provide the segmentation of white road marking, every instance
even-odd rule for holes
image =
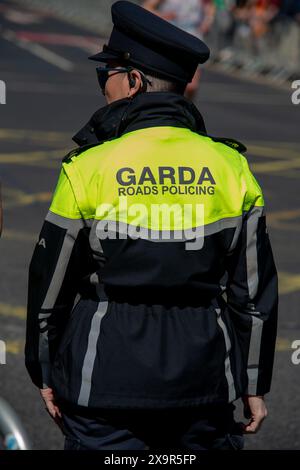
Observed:
[[[38,44],[29,41],[24,39],[18,38],[14,32],[10,30],[3,30],[2,33],[2,37],[7,40],[28,51],[34,55],[64,71],[68,72],[73,71],[74,67],[73,63],[61,56]]]

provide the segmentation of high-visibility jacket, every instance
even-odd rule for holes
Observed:
[[[184,98],[174,94],[150,93],[128,100],[121,100],[103,109],[93,120],[93,131],[98,141],[103,137],[103,128],[112,122],[114,131],[100,142],[77,149],[64,158],[57,186],[30,265],[26,354],[26,364],[36,386],[52,386],[59,400],[88,407],[157,408],[231,402],[244,394],[263,395],[270,389],[276,333],[277,311],[277,276],[266,226],[262,191],[241,152],[245,148],[237,141],[208,137],[198,111]]]

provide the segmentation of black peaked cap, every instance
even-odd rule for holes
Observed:
[[[183,82],[191,82],[198,65],[205,62],[209,57],[210,51],[206,44],[198,38],[186,32],[147,10],[131,2],[121,0],[113,4],[111,10],[112,14],[113,28],[108,44],[104,46],[102,51],[90,57],[91,60],[106,62],[111,59],[120,60],[126,64],[131,65],[167,78]]]

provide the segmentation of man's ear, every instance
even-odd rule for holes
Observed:
[[[128,75],[129,85],[131,90],[132,96],[141,92],[145,91],[144,82],[142,74],[137,70],[132,70]]]
[[[147,91],[148,87],[148,83],[151,87],[152,85],[152,81],[149,80],[143,72],[139,70],[135,70],[136,73],[139,80],[139,87],[140,85],[139,92],[141,92],[142,93]]]

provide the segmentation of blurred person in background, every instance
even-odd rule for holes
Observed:
[[[171,22],[176,26],[201,39],[207,34],[213,22],[215,9],[212,0],[145,0],[142,6],[152,12],[157,14],[164,19]],[[198,68],[195,74],[192,82],[188,84],[185,94],[190,100],[194,99],[198,89],[200,78],[200,69]]]
[[[244,51],[250,63],[253,59],[257,60],[265,54],[268,54],[269,45],[267,40],[269,31],[271,30],[272,22],[278,14],[279,10],[280,0],[237,0],[233,13],[235,20],[235,40],[237,47],[242,46],[242,51]]]
[[[254,39],[258,39],[267,34],[270,28],[270,24],[273,19],[277,14],[279,10],[280,0],[250,0],[249,3],[249,7],[250,13],[249,22]]]

